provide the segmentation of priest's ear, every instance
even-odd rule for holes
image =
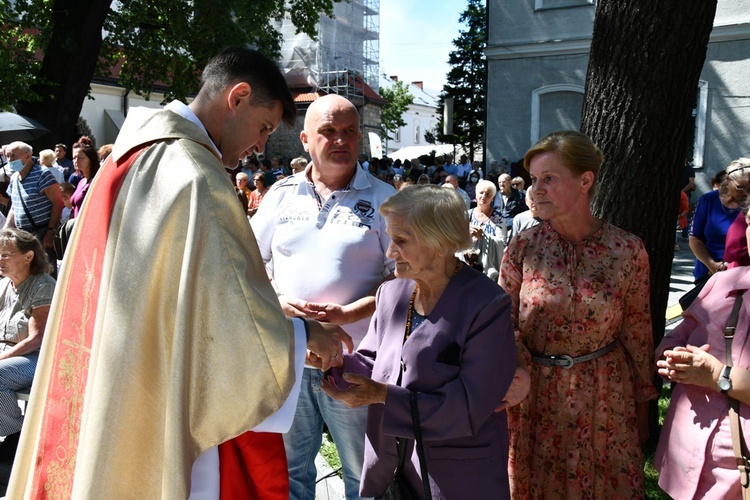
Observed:
[[[230,88],[226,96],[228,108],[234,110],[242,106],[251,104],[250,102],[252,91],[251,86],[246,82],[238,82]]]

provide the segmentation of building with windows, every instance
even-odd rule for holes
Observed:
[[[488,84],[486,137],[488,161],[498,161],[505,156],[516,162],[534,142],[551,131],[567,128],[579,129],[596,0],[488,0],[489,29],[486,53],[488,62]],[[704,192],[709,189],[710,178],[736,157],[750,155],[750,63],[750,0],[719,0],[704,67],[696,93],[692,155],[698,190]]]
[[[439,119],[438,110],[439,99],[437,91],[425,89],[422,82],[417,81],[409,83],[408,90],[414,100],[402,117],[406,124],[387,138],[382,137],[384,154],[389,154],[409,146],[422,146],[429,147],[430,145],[425,139],[425,134],[435,129]],[[392,86],[398,80],[398,76],[389,76],[381,75],[380,87]]]

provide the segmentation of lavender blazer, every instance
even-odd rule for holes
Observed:
[[[697,490],[701,470],[706,467],[713,468],[715,475],[717,465],[706,461],[706,453],[709,448],[724,445],[731,450],[732,444],[730,435],[726,442],[714,443],[716,428],[728,418],[729,399],[720,393],[698,386],[678,383],[674,387],[653,464],[660,472],[659,485],[673,498],[692,498],[702,493]],[[710,353],[724,363],[726,350],[723,331],[727,324],[735,299],[731,292],[750,290],[750,267],[738,267],[712,275],[695,301],[683,314],[683,320],[674,330],[664,337],[656,350],[656,360],[660,358],[663,352],[677,346],[710,344]],[[733,365],[750,370],[750,345],[748,333],[750,326],[750,294],[745,293],[732,346]],[[750,406],[740,403],[740,421],[746,442],[750,434]],[[732,463],[733,470],[727,474],[729,487],[739,486],[739,473]],[[723,497],[716,489],[717,498]],[[739,496],[739,488],[733,490]]]
[[[415,284],[412,280],[398,279],[384,283],[379,289],[376,298],[376,309],[368,333],[355,353],[345,356],[343,369],[371,376],[373,380],[388,383],[386,403],[370,405],[368,414],[365,457],[361,487],[361,496],[381,496],[392,479],[397,463],[396,437],[414,438],[409,393],[417,390],[419,411],[431,490],[434,499],[492,498],[497,499],[510,498],[507,470],[508,452],[508,433],[506,412],[495,413],[512,381],[516,367],[516,351],[510,314],[511,300],[496,283],[472,268],[464,266],[449,283],[432,312],[402,346],[409,303]],[[414,490],[421,498],[423,490],[416,451],[411,440],[404,471]],[[404,367],[401,385],[397,385],[402,358]]]

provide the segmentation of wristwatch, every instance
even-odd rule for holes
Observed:
[[[725,366],[722,372],[722,374],[717,383],[721,393],[726,395],[728,391],[732,389],[732,383],[730,378],[730,374],[732,367],[730,366]]]

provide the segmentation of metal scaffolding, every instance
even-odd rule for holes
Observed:
[[[287,17],[280,26],[284,41],[281,52],[281,66],[287,77],[290,86],[310,87],[329,93],[337,93],[355,101],[362,97],[363,81],[377,91],[379,84],[379,14],[380,0],[353,0],[334,4],[334,19],[322,15],[318,25],[318,41],[302,34],[295,34],[295,28]]]

